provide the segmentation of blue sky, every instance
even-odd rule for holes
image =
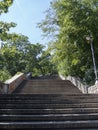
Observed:
[[[45,17],[45,13],[43,12],[48,9],[50,5],[50,1],[53,1],[51,0],[14,0],[14,1],[13,5],[9,8],[9,12],[7,14],[3,14],[0,16],[0,20],[7,22],[14,22],[18,25],[14,28],[10,30],[13,32],[19,33],[25,35],[29,37],[29,41],[34,44],[38,42],[42,44],[45,44],[46,40],[44,39],[43,41],[43,37],[40,35],[42,35],[42,31],[38,28],[36,27],[37,25],[37,23],[41,22]]]

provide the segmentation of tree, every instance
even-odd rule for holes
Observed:
[[[5,82],[6,80],[11,78],[11,74],[7,71],[9,70],[4,69],[2,70],[0,70],[0,80],[1,82]]]
[[[3,41],[10,39],[10,35],[8,35],[8,32],[11,27],[15,27],[17,25],[15,23],[11,22],[12,23],[8,23],[1,21],[0,22],[0,40]],[[12,5],[13,1],[14,0],[4,0],[0,1],[0,15],[3,13],[7,13],[8,12],[8,8]]]
[[[8,33],[11,27],[16,27],[16,24],[12,22],[11,23],[7,23],[2,21],[0,21],[0,40],[2,41],[6,41],[10,39],[11,38],[11,34]],[[13,0],[4,0],[0,1],[0,15],[3,13],[7,13],[9,8],[13,3]]]
[[[12,38],[12,34],[9,33],[10,28],[12,27],[16,27],[16,24],[12,22],[11,23],[7,23],[2,21],[0,21],[0,39],[2,42],[5,41],[10,40]]]
[[[11,39],[6,41],[6,42],[1,49],[1,56],[2,70],[4,66],[11,74],[12,75],[13,75],[17,72],[21,71],[25,71],[26,62],[26,58],[25,58],[27,54],[28,50],[27,48],[30,44],[27,37],[23,35],[15,34],[16,33],[12,34],[11,35]]]
[[[56,39],[51,45],[53,56],[53,60],[57,65],[58,71],[64,75],[67,76],[67,75],[71,75],[78,76],[83,79],[84,78],[87,71],[93,67],[91,55],[90,45],[86,40],[86,36],[89,35],[89,32],[92,33],[95,52],[95,57],[98,57],[98,46],[97,42],[98,34],[98,26],[97,28],[98,22],[98,16],[97,18],[98,12],[98,1],[96,0],[55,0],[55,1],[51,3],[51,7],[47,13],[46,15],[46,19],[40,23],[39,26],[43,31],[45,34],[49,35],[53,33],[53,30],[56,38]],[[52,16],[54,17],[49,17],[51,12],[52,10]],[[48,18],[50,19],[47,20],[47,17]]]
[[[14,75],[17,71],[22,70],[20,68],[22,67],[20,63],[21,61],[22,53],[17,50],[16,46],[10,46],[10,48],[7,44],[3,46],[5,47],[2,48],[2,55],[3,59],[2,60],[2,64],[5,66],[2,66],[2,69],[5,68],[12,74],[10,75]]]
[[[8,12],[8,8],[12,5],[13,1],[14,0],[4,0],[0,1],[0,15],[3,13],[7,13]]]
[[[45,75],[52,74],[54,72],[53,65],[50,60],[50,54],[46,52],[48,51],[45,50],[45,46],[42,45],[38,43],[36,44],[31,44],[28,46],[28,50],[26,56],[26,68],[25,68],[27,72],[32,72],[33,74],[33,76]]]
[[[57,74],[57,70],[56,69],[55,64],[52,63],[51,59],[51,55],[48,51],[48,50],[44,51],[43,51],[41,56],[39,58],[39,62],[38,62],[40,70],[41,70],[41,74],[44,75],[50,75]]]
[[[12,23],[6,23],[2,21],[0,21],[0,42],[2,42],[8,40],[10,38],[8,34],[8,32],[10,28],[11,27],[15,27],[16,25],[17,24],[10,22]],[[4,54],[3,56],[1,48],[3,46],[0,46],[0,80],[3,81],[4,81],[11,77],[11,75],[7,69],[6,70],[4,59],[5,61],[4,56]],[[0,1],[0,15],[3,13],[7,13],[8,12],[8,8],[12,5],[13,1],[14,0],[4,0]]]
[[[13,34],[11,39],[6,42],[1,49],[0,57],[1,69],[5,68],[9,71],[11,75],[13,75],[18,72],[25,72],[23,73],[32,72],[33,74],[33,76],[43,75],[52,74],[54,72],[53,69],[53,65],[50,60],[50,56],[48,52],[48,55],[44,49],[45,47],[42,45],[38,43],[36,44],[32,44],[29,42],[27,37],[23,35]]]

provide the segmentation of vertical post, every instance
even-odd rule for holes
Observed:
[[[7,84],[5,84],[4,87],[4,94],[8,94],[9,89],[9,85]]]
[[[93,38],[91,33],[90,36],[86,37],[86,38],[90,43],[92,55],[93,63],[94,67],[95,79],[95,84],[98,84],[98,80],[97,71],[96,65],[94,52],[93,45]]]
[[[97,74],[97,70],[95,60],[94,52],[92,40],[91,38],[90,42],[92,54],[93,63],[94,67],[94,71],[96,80],[95,83],[97,83],[98,78]]]

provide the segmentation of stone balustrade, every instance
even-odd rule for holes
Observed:
[[[91,86],[83,85],[85,84],[81,83],[81,81],[77,78],[70,76],[69,76],[65,78],[64,76],[60,75],[59,75],[62,80],[68,80],[72,82],[82,93],[90,93],[95,94],[93,93],[98,93],[98,83],[94,84],[96,85]]]
[[[95,85],[88,87],[88,93],[98,93],[98,84],[95,84]]]
[[[69,75],[66,79],[71,81],[82,93],[88,93],[88,86],[83,84],[82,82],[81,84],[81,82],[78,78],[70,76]]]
[[[81,82],[78,78],[70,76],[66,77],[65,77],[61,75],[59,75],[62,80],[68,80],[72,82],[82,93],[88,93],[88,86],[83,84],[82,82],[81,84]]]
[[[25,78],[26,78],[24,73],[21,73],[21,74],[13,76],[12,78],[8,80],[4,83],[0,82],[0,93],[4,93],[7,94],[8,92],[8,94],[13,92],[22,82]],[[77,78],[70,76],[69,76],[65,78],[64,76],[60,75],[58,76],[63,80],[68,80],[72,82],[82,93],[98,93],[98,83],[92,86],[88,86],[81,83],[81,81]]]
[[[21,74],[13,76],[12,78],[8,80],[3,84],[6,84],[2,87],[4,87],[3,91],[4,89],[3,93],[12,93],[19,85],[25,78],[25,74],[23,73],[21,73]]]

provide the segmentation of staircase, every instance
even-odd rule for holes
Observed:
[[[69,80],[53,79],[34,79],[32,80],[24,80],[24,81],[14,92],[14,93],[27,94],[60,94],[75,93],[81,93],[79,89],[77,89],[77,87],[72,84]]]
[[[67,81],[62,81],[58,79],[51,79],[47,80],[47,79],[43,80],[42,79],[38,80],[25,80],[13,94],[0,94],[0,130],[66,130],[98,130],[98,95],[96,94],[82,94],[71,82]]]

